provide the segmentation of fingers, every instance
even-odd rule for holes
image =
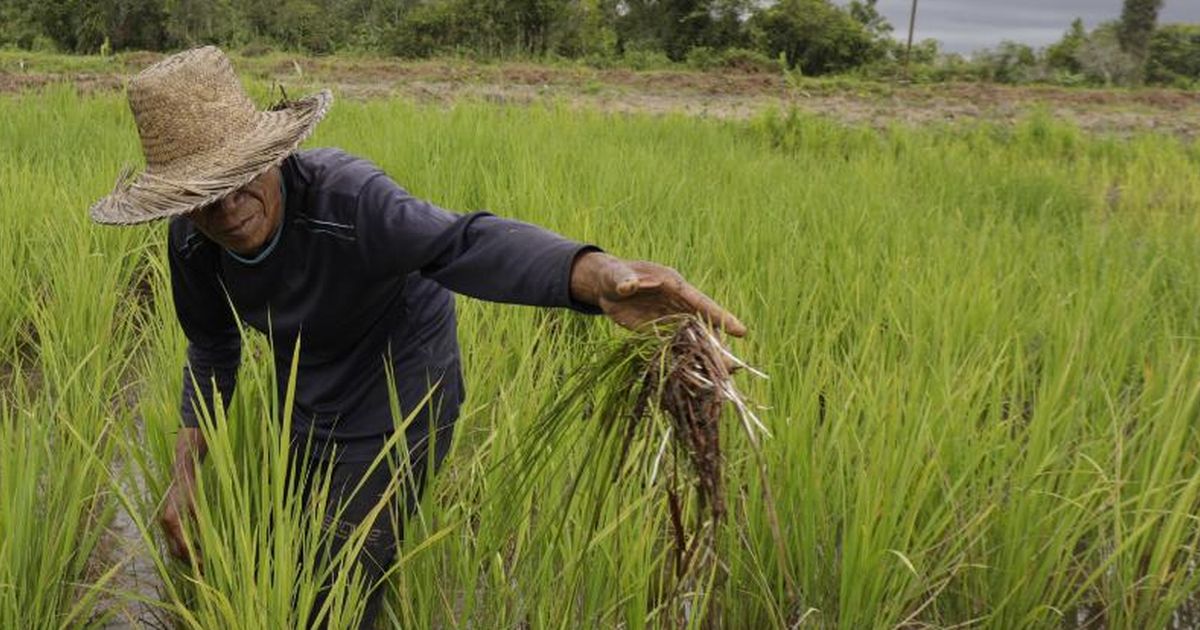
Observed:
[[[190,553],[185,543],[174,535],[168,535],[168,550],[171,556],[178,560],[186,563],[190,562]]]
[[[616,285],[616,292],[619,297],[629,297],[638,291],[639,287],[639,280],[637,276],[626,277],[618,281]]]
[[[202,571],[203,560],[199,548],[194,545],[189,546],[181,532],[173,536],[168,534],[168,551],[173,557],[182,562],[189,565],[194,565],[197,569]]]
[[[610,277],[614,278],[613,284],[618,297],[627,298],[641,291],[659,288],[663,284],[663,280],[652,275],[640,273],[628,264],[618,259],[614,259],[613,266],[610,271]]]
[[[743,337],[747,331],[746,327],[733,315],[721,307],[713,300],[686,282],[683,282],[680,291],[680,296],[695,313],[717,327],[734,337]]]
[[[628,328],[635,328],[642,323],[674,314],[691,313],[703,318],[712,325],[735,337],[743,337],[747,331],[746,326],[733,315],[687,282],[675,270],[648,261],[626,261],[611,257],[607,261],[608,286],[616,300],[623,304],[620,308],[605,310],[621,325]]]
[[[201,559],[199,550],[194,543],[189,544],[184,528],[185,524],[179,506],[174,502],[177,498],[172,497],[168,500],[172,501],[164,509],[159,521],[165,535],[168,551],[170,555],[180,561],[200,567]],[[189,504],[188,509],[189,514],[194,517],[194,506]]]
[[[660,288],[663,284],[662,279],[633,276],[621,280],[617,285],[617,294],[622,298],[629,297],[641,291],[651,290]]]
[[[161,521],[166,539],[168,550],[172,556],[181,560],[187,560],[187,548],[183,538],[182,526],[178,519],[166,516]]]
[[[181,523],[177,520],[171,520],[163,519],[164,532],[166,536],[168,551],[175,558],[184,562],[190,563],[193,557],[192,549],[189,546],[185,538]]]

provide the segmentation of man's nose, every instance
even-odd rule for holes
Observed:
[[[236,199],[238,195],[236,191],[223,197],[218,201],[217,206],[221,213],[231,213],[236,209],[237,203]]]

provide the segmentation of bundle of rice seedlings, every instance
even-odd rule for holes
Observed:
[[[675,463],[682,457],[690,466],[691,471],[669,475],[666,490],[676,546],[676,573],[681,576],[685,574],[703,541],[711,551],[711,535],[705,540],[698,534],[721,522],[725,515],[720,428],[722,409],[726,402],[733,403],[752,443],[757,444],[756,434],[767,430],[745,403],[733,383],[730,370],[738,366],[753,370],[731,354],[703,324],[694,319],[687,319],[672,327],[657,330],[651,340],[652,360],[642,366],[635,386],[638,390],[637,403],[627,421],[631,426],[661,417],[663,411],[669,423],[663,431],[663,441],[654,464],[657,471],[669,444],[673,449]],[[696,512],[691,537],[683,521],[678,482],[690,485],[702,508]],[[627,452],[637,432],[626,429],[623,450]]]
[[[547,512],[560,517],[559,532],[578,502],[591,511],[592,529],[602,528],[601,509],[607,497],[619,487],[634,487],[659,496],[666,503],[668,517],[664,539],[670,547],[664,573],[672,582],[667,603],[678,623],[691,626],[701,615],[711,624],[719,614],[713,594],[723,572],[716,541],[719,528],[726,520],[725,475],[728,462],[721,427],[724,408],[730,407],[761,468],[760,442],[770,434],[735,386],[732,373],[739,369],[766,378],[731,353],[703,320],[688,315],[664,320],[621,339],[591,355],[597,358],[568,376],[521,441],[526,445],[511,460],[510,487],[523,497],[505,496],[505,504],[522,506],[541,480],[554,477],[555,472],[568,467],[571,479],[560,509]],[[777,520],[772,507],[770,517],[778,537]],[[580,453],[578,461],[568,453]]]

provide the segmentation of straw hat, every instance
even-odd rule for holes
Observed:
[[[140,72],[128,85],[129,103],[137,126],[146,163],[145,171],[133,178],[128,167],[118,179],[113,192],[90,207],[92,220],[107,224],[135,224],[185,213],[214,201],[254,179],[294,151],[326,113],[333,97],[327,89],[306,98],[287,102],[271,111],[260,111],[253,105],[236,77],[229,59],[216,47],[208,46],[173,55]]]

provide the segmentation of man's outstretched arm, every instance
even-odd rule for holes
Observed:
[[[633,329],[658,319],[677,314],[695,314],[737,338],[745,335],[746,327],[733,315],[690,284],[675,270],[656,263],[641,261],[626,261],[599,251],[585,251],[576,258],[570,276],[570,290],[574,300],[599,307],[605,314],[622,326]]]
[[[620,260],[588,245],[575,242],[538,226],[481,212],[465,215],[454,214],[409,194],[384,175],[371,180],[361,192],[358,202],[359,245],[369,268],[402,274],[417,271],[456,292],[485,300],[538,306],[567,307],[586,312],[604,313],[623,326],[634,327],[671,314],[696,313],[736,337],[745,334],[745,327],[732,315],[687,282],[674,270],[652,262]]]

